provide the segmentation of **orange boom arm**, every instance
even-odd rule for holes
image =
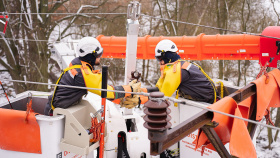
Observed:
[[[156,37],[152,37],[148,35],[144,37],[138,37],[137,52],[137,59],[154,59],[155,49],[158,42],[164,39],[169,39],[173,41],[177,46],[179,50],[179,54],[182,59],[191,60],[260,60],[263,66],[271,57],[275,57],[269,67],[276,67],[278,58],[279,58],[276,54],[277,49],[276,42],[280,40],[271,38],[257,36],[244,34],[226,35],[209,35],[201,34],[197,36],[170,36],[166,37],[162,36]],[[104,49],[104,53],[103,57],[108,58],[125,58],[126,48],[126,37],[107,36],[99,35],[97,38],[101,44]],[[280,27],[268,27],[263,31],[262,35],[266,36],[280,37]]]

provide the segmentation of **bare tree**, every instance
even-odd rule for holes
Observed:
[[[278,0],[271,0],[272,6],[273,6],[273,10],[277,17],[277,26],[279,26],[280,24],[280,13],[277,12],[275,4],[276,2],[280,3],[280,1]]]
[[[114,29],[121,23],[124,27],[118,27],[122,29],[116,29],[121,32],[113,31],[117,35],[124,35],[125,29],[125,24],[124,15],[118,15],[114,16],[108,15],[103,15],[83,14],[86,13],[98,13],[101,9],[110,12],[119,11],[118,9],[123,7],[123,5],[107,3],[109,0],[98,1],[93,4],[90,0],[87,6],[84,1],[82,5],[79,1],[71,0],[70,4],[69,0],[57,1],[51,1],[47,0],[35,1],[31,0],[13,1],[4,0],[0,2],[0,12],[15,13],[19,13],[18,15],[12,14],[8,17],[10,18],[6,33],[0,41],[0,63],[9,73],[12,79],[34,81],[48,83],[49,75],[48,65],[50,57],[49,49],[53,41],[58,41],[69,36],[79,38],[83,36],[91,36],[96,35],[101,32],[111,34]],[[31,90],[48,91],[47,86],[31,84],[14,83],[16,94],[26,90]],[[52,13],[61,12],[76,12],[82,14],[56,15]],[[59,26],[60,31],[58,36],[52,36]],[[82,28],[79,32],[77,28]],[[102,25],[102,27],[98,27],[98,25]]]

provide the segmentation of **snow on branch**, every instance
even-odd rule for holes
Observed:
[[[95,9],[99,7],[95,6],[89,5],[83,5],[78,9],[77,13],[79,13],[85,8],[95,8]],[[75,16],[71,21],[70,23],[73,23],[77,17]],[[89,17],[91,16],[85,15],[83,16],[88,17]]]

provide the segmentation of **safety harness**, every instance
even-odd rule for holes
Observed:
[[[213,81],[204,71],[198,64],[194,63],[191,64],[193,64],[199,68],[199,69],[205,76],[210,82],[213,88],[214,92],[214,104],[216,101],[217,95],[215,86]]]
[[[204,71],[198,64],[194,63],[192,63],[194,65],[198,67],[199,69],[210,82],[213,88],[214,92],[214,104],[216,101],[217,95],[215,86],[213,81]],[[189,69],[191,63],[190,63],[184,60],[177,60],[180,61],[185,61],[185,62],[182,66],[181,68],[184,69],[188,70],[188,67]],[[179,89],[177,89],[176,95],[176,99],[178,99],[179,95]],[[186,99],[194,99],[190,97],[192,96],[190,96]],[[173,104],[177,107],[178,106],[177,103]]]
[[[68,67],[65,69],[64,69],[56,83],[56,85],[59,85],[58,84],[60,81],[62,77],[65,73],[66,72],[73,69],[80,68],[83,66],[81,65],[75,65]],[[52,98],[51,103],[51,107],[53,111],[55,108],[53,105],[53,101],[57,88],[58,87],[56,86],[55,86]]]

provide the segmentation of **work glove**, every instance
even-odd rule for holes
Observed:
[[[140,92],[141,90],[141,82],[137,82],[136,78],[135,80],[133,80],[129,82],[129,87],[130,85],[132,89],[130,90],[133,92]]]
[[[131,95],[120,99],[120,103],[121,107],[125,107],[129,109],[133,108],[138,105],[139,105],[141,101],[139,95],[132,95],[134,94]],[[142,92],[141,87],[141,82],[137,82],[136,78],[135,80],[130,81],[128,85],[131,87],[131,91],[134,92]]]
[[[139,95],[134,95],[132,96],[133,95],[123,98],[120,99],[120,103],[121,107],[124,107],[129,109],[133,108],[138,105],[139,105],[141,101]]]

